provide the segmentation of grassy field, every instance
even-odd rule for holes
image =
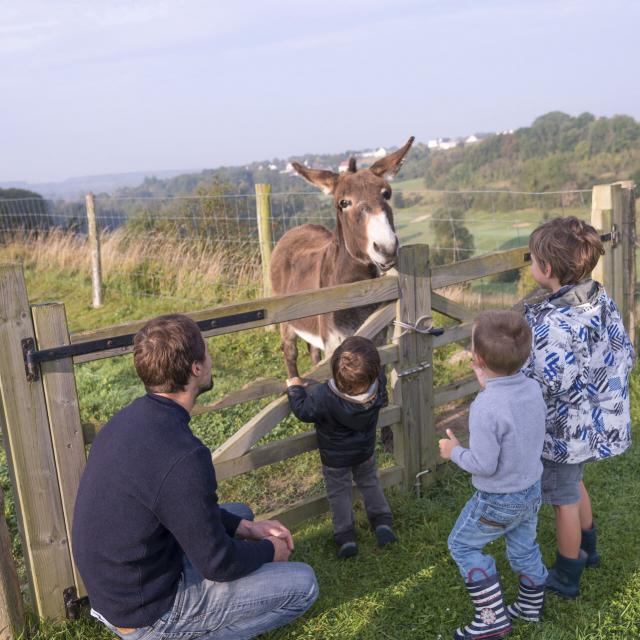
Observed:
[[[420,500],[396,489],[389,492],[401,543],[383,552],[375,548],[361,508],[357,510],[360,527],[361,554],[349,562],[339,562],[334,556],[329,517],[318,518],[297,528],[295,560],[309,562],[317,572],[322,595],[312,611],[297,623],[268,635],[268,639],[396,639],[449,637],[452,629],[469,618],[470,606],[460,578],[446,548],[447,535],[462,505],[472,492],[467,475],[448,466]],[[561,640],[640,638],[640,550],[637,540],[640,518],[636,509],[640,498],[639,455],[636,449],[619,459],[589,466],[585,480],[592,491],[602,540],[603,566],[585,576],[583,597],[572,603],[550,597],[544,624],[533,627],[517,624],[512,638]],[[235,293],[201,281],[171,292],[187,297],[162,297],[133,294],[117,258],[106,271],[108,286],[105,306],[97,311],[90,308],[90,279],[83,265],[64,263],[54,248],[39,261],[33,246],[0,247],[0,262],[24,260],[30,301],[64,300],[71,328],[75,331],[170,312],[209,306],[228,299]],[[285,377],[277,332],[249,331],[210,340],[216,386],[202,401],[215,399],[257,377]],[[312,453],[221,483],[220,493],[223,500],[245,500],[261,513],[323,490],[317,454]],[[77,366],[76,374],[83,421],[100,424],[143,391],[128,356]],[[210,448],[219,445],[269,399],[194,418],[193,429]],[[113,637],[98,624],[88,620],[76,623],[57,624],[43,623],[32,637],[41,640]],[[434,368],[437,384],[443,384],[460,375],[464,365],[448,365],[452,348],[438,351]],[[541,515],[540,538],[546,562],[552,562],[554,550],[552,513],[545,508]],[[266,439],[277,439],[309,428],[288,417]],[[509,595],[515,594],[515,583],[504,560],[503,544],[494,545]],[[6,509],[14,540],[14,554],[22,565],[14,507],[9,494]],[[632,402],[636,435],[640,406],[640,377],[634,375]],[[10,490],[4,456],[0,461],[0,481],[6,493]],[[381,456],[381,466],[390,464],[390,457]]]

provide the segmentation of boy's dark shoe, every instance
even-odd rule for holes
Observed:
[[[581,549],[587,553],[586,568],[597,568],[600,564],[600,557],[596,549],[597,535],[596,527],[594,522],[591,529],[587,530],[582,529]]]
[[[337,554],[339,558],[348,558],[357,555],[358,549],[356,541],[356,537],[354,529],[349,529],[333,535],[334,537],[334,541],[338,548]]]
[[[541,620],[544,603],[545,584],[537,585],[527,584],[521,575],[519,583],[519,591],[517,600],[512,604],[507,606],[507,614],[511,620],[518,618],[528,622],[538,622]]]
[[[454,633],[454,640],[464,640],[504,638],[511,632],[512,628],[510,619],[507,614],[504,604],[503,597],[498,575],[494,575],[477,582],[469,582],[465,583],[475,609],[475,615],[471,623],[463,627],[458,628]]]
[[[340,547],[337,554],[339,558],[345,559],[357,555],[358,551],[357,543],[354,541],[343,543]]]
[[[391,543],[396,542],[398,539],[390,525],[380,525],[375,528],[375,534],[378,547],[383,547]]]
[[[574,599],[579,596],[580,591],[579,587],[580,579],[586,564],[587,556],[586,552],[581,550],[579,559],[566,558],[557,552],[555,565],[549,572],[545,586],[546,590],[553,592],[565,598]]]

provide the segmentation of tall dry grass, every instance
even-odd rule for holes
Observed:
[[[134,294],[183,297],[187,299],[197,297],[203,288],[215,288],[219,295],[224,288],[229,289],[230,295],[242,288],[249,292],[258,290],[262,283],[259,250],[249,245],[226,245],[222,242],[178,238],[159,233],[130,234],[121,229],[111,232],[103,232],[100,238],[103,279],[106,287],[128,288]],[[27,267],[46,270],[60,270],[75,274],[91,274],[90,252],[86,237],[59,228],[46,232],[18,233],[0,247],[1,260],[22,263]]]

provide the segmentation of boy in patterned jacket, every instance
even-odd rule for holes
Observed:
[[[555,564],[549,573],[545,588],[568,598],[578,597],[580,577],[585,566],[596,567],[600,560],[596,547],[596,534],[589,495],[582,479],[585,462],[621,455],[631,444],[629,390],[629,376],[634,363],[635,354],[617,308],[602,286],[589,277],[604,251],[599,235],[592,226],[574,217],[554,219],[540,226],[532,233],[529,243],[532,263],[531,272],[537,283],[552,291],[545,301],[525,307],[525,316],[533,332],[532,355],[522,371],[540,383],[547,408],[546,431],[543,453],[542,501],[553,505],[556,518],[557,551]]]

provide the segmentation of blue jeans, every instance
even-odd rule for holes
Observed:
[[[532,585],[544,584],[547,574],[536,539],[538,513],[541,503],[541,485],[539,481],[527,489],[515,493],[497,494],[477,491],[466,504],[452,530],[448,540],[449,550],[458,567],[463,578],[468,582],[474,582],[497,574],[495,563],[492,557],[482,553],[482,549],[489,543],[503,536],[506,540],[507,555],[512,569]]]
[[[93,615],[99,619],[114,633],[126,640],[196,639],[209,640],[245,640],[286,624],[304,613],[318,597],[318,587],[313,569],[308,564],[293,562],[279,562],[267,563],[251,574],[230,582],[216,582],[204,579],[184,555],[183,569],[172,609],[159,618],[153,625],[139,628],[127,634],[121,633],[97,612],[92,611]],[[220,506],[243,518],[253,520],[253,514],[247,506],[239,503],[228,503]]]

